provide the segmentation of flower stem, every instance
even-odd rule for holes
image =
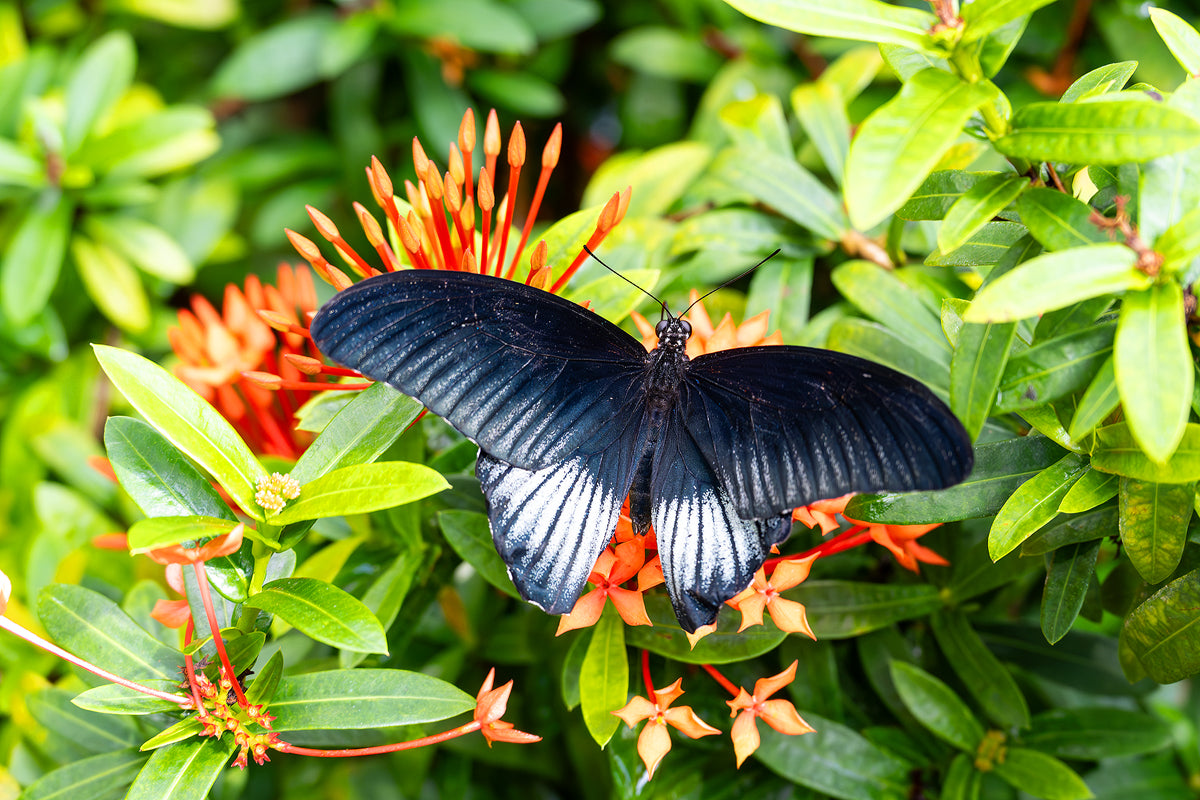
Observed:
[[[708,664],[702,664],[701,667],[720,685],[732,696],[737,697],[739,693],[739,687],[736,686],[714,667]]]
[[[294,745],[281,740],[273,747],[280,752],[328,758],[373,755],[396,752],[437,744],[459,737],[481,729],[481,723],[475,720],[452,730],[410,741],[372,747],[340,749],[332,750],[309,748]]]
[[[658,703],[652,681],[649,664],[649,650],[642,650],[642,666],[643,680],[647,694],[647,699],[652,703]]]
[[[221,635],[210,593],[206,572],[203,560],[192,563],[213,641],[224,671],[241,706],[248,707],[249,705],[233,667],[229,660]]]

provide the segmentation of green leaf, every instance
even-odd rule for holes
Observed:
[[[150,679],[178,680],[183,663],[182,655],[151,636],[114,603],[98,593],[81,586],[54,584],[43,589],[38,598],[37,607],[38,618],[56,643],[65,649],[109,671],[131,680]]]
[[[693,648],[677,622],[668,598],[661,595],[651,594],[644,598],[647,614],[653,626],[631,626],[626,628],[625,639],[627,646],[650,651],[671,660],[692,664],[723,664],[744,661],[767,653],[779,646],[789,636],[770,622],[749,628],[743,632],[738,631],[740,620],[738,615],[726,612],[718,616],[716,630],[703,638]]]
[[[929,174],[901,207],[894,213],[899,218],[912,221],[921,220],[943,220],[951,208],[964,194],[983,181],[1005,178],[1005,174],[998,172],[968,172],[960,170],[939,170]]]
[[[841,185],[843,181],[844,167],[848,154],[851,127],[847,115],[845,101],[839,88],[826,80],[801,84],[793,90],[790,97],[794,113],[826,167],[835,184]]]
[[[1075,81],[1063,94],[1059,100],[1063,103],[1073,103],[1088,97],[1120,91],[1137,68],[1137,61],[1125,61],[1100,67],[1087,73]]]
[[[1162,233],[1155,243],[1155,250],[1163,256],[1162,271],[1168,273],[1176,273],[1187,272],[1192,263],[1200,254],[1200,209],[1192,209],[1177,222]]]
[[[1041,625],[1043,633],[1050,644],[1056,644],[1070,631],[1083,605],[1088,588],[1094,578],[1101,542],[1094,540],[1086,542],[1066,545],[1057,549],[1052,554],[1043,594],[1041,610]]]
[[[666,26],[643,25],[624,29],[612,39],[608,48],[610,58],[615,62],[640,72],[668,79],[702,83],[710,80],[721,65],[721,58],[703,40],[698,32],[689,34],[680,29]]]
[[[57,190],[46,189],[26,205],[24,213],[8,241],[0,266],[0,301],[5,316],[14,327],[28,325],[43,311],[58,279],[70,232],[74,206],[68,198]]]
[[[1023,225],[1002,221],[988,223],[970,238],[966,244],[949,253],[935,252],[926,257],[925,264],[931,266],[970,267],[986,277],[1018,248],[1024,253],[1030,244],[1040,249],[1028,234]],[[1024,243],[1027,238],[1028,244]]]
[[[810,581],[788,591],[786,597],[802,603],[813,611],[809,621],[818,640],[851,638],[886,626],[895,622],[922,617],[941,607],[942,601],[934,587],[926,584],[913,585],[864,583],[832,580]]]
[[[1004,173],[998,173],[983,178],[966,191],[946,212],[945,219],[938,231],[938,249],[944,253],[951,252],[966,243],[970,238],[1021,194],[1030,183],[1027,177],[1017,177]]]
[[[932,629],[939,646],[955,673],[990,720],[1003,728],[1027,728],[1030,722],[1028,706],[1012,675],[991,652],[970,625],[965,614],[959,609],[941,609],[931,617]]]
[[[128,215],[102,214],[89,214],[85,219],[86,229],[101,246],[109,248],[146,273],[178,285],[191,283],[195,276],[195,269],[189,258],[180,245],[160,228],[136,217]]]
[[[978,445],[975,449],[975,466],[964,482],[948,489],[936,492],[892,493],[854,496],[847,507],[846,514],[857,520],[890,524],[927,524],[995,515],[1019,486],[1063,457],[1065,451],[1050,439],[1036,434],[992,443]]]
[[[580,675],[581,704],[584,721],[593,739],[602,747],[608,743],[622,721],[612,713],[625,705],[627,698],[629,679],[623,620],[609,609],[596,624],[582,664]]]
[[[846,170],[845,196],[852,224],[861,231],[871,228],[901,206],[953,144],[976,109],[996,96],[996,89],[989,84],[967,83],[951,73],[936,69],[927,69],[913,76],[893,99],[883,105],[864,121],[851,144]]]
[[[954,747],[967,752],[973,752],[985,735],[983,727],[974,717],[970,710],[945,683],[916,666],[900,661],[892,661],[890,670],[893,682],[904,704],[920,723],[936,736]]]
[[[1122,634],[1122,643],[1127,642],[1133,654],[1149,676],[1158,683],[1172,683],[1200,672],[1200,570],[1194,570],[1169,583],[1130,612],[1126,618]]]
[[[1171,280],[1155,284],[1146,290],[1127,294],[1123,301],[1114,348],[1114,365],[1116,381],[1129,429],[1137,443],[1151,460],[1162,463],[1168,460],[1182,439],[1190,411],[1195,369],[1186,330],[1183,293],[1178,284]]]
[[[132,37],[124,29],[107,33],[88,46],[80,56],[67,82],[65,95],[66,117],[63,127],[63,155],[70,157],[97,122],[113,107],[129,87],[134,76],[137,57]]]
[[[1088,470],[1071,488],[1060,504],[1059,511],[1068,514],[1076,514],[1088,511],[1115,497],[1118,490],[1118,480],[1117,476],[1092,469]]]
[[[1059,760],[1039,752],[1022,747],[1009,747],[1003,760],[999,760],[994,764],[993,772],[1011,785],[1028,794],[1047,800],[1081,800],[1092,797],[1091,791],[1077,774]]]
[[[257,101],[275,99],[314,83],[321,78],[320,59],[315,58],[336,28],[337,22],[331,15],[310,14],[284,21],[245,39],[222,62],[212,81],[211,91],[218,97]]]
[[[1010,358],[1002,379],[995,406],[997,411],[1012,411],[1039,406],[1074,392],[1081,391],[1089,384],[1110,355],[1115,326],[1108,323],[1100,324],[1043,342]]]
[[[1010,133],[993,141],[995,148],[1004,155],[1038,161],[1058,161],[1076,164],[1116,165],[1131,162],[1138,163],[1200,145],[1200,123],[1182,112],[1157,103],[1124,97],[1112,98],[1105,96],[1074,104],[1034,103],[1021,107],[1013,116]]]
[[[802,227],[825,239],[838,240],[849,225],[838,198],[816,178],[792,158],[773,153],[763,148],[726,148],[714,160],[710,171],[734,189],[745,192]]]
[[[980,290],[963,318],[968,322],[1005,322],[1018,320],[1070,305],[1089,298],[1148,286],[1151,279],[1134,267],[1137,257],[1133,250],[1121,244],[1111,243],[1084,246],[1038,256],[1023,263]]]
[[[952,760],[943,781],[941,799],[946,800],[979,800],[983,773],[976,769],[972,758],[965,753],[959,752]]]
[[[1151,7],[1149,11],[1150,18],[1155,28],[1175,58],[1185,71],[1193,75],[1200,74],[1200,33],[1186,21],[1170,11],[1163,8]]]
[[[275,731],[364,729],[419,724],[443,720],[471,710],[475,707],[475,699],[450,683],[420,673],[396,669],[354,669],[323,671],[283,677],[280,681],[270,705],[271,713],[277,716],[272,726]]]
[[[684,141],[658,147],[644,153],[627,153],[608,159],[590,180],[581,206],[596,208],[582,223],[584,227],[582,244],[593,231],[599,210],[615,192],[620,192],[633,185],[642,190],[633,193],[626,214],[628,220],[643,216],[664,214],[679,200],[701,172],[710,167],[713,156],[712,148],[700,142]],[[549,248],[548,264],[569,264],[580,249],[579,245],[559,259],[555,259],[555,246],[548,239],[557,224],[549,229],[546,236]]]
[[[1090,761],[1149,753],[1169,747],[1172,741],[1170,726],[1156,716],[1142,712],[1110,707],[1089,708],[1057,708],[1042,712],[1033,718],[1031,730],[1022,737],[1022,743],[1028,747],[1061,758]]]
[[[143,333],[150,324],[150,313],[149,302],[144,289],[130,262],[109,247],[95,243],[80,234],[76,234],[71,241],[71,253],[87,292],[101,312],[119,327],[132,333]]]
[[[487,515],[475,512],[458,510],[440,511],[437,516],[438,524],[454,551],[489,583],[510,596],[519,599],[520,595],[508,574],[507,567],[499,555],[494,544]]]
[[[400,393],[384,383],[376,383],[360,393],[330,420],[321,433],[304,452],[289,473],[292,478],[303,484],[341,467],[372,462],[382,454],[418,416],[423,408],[419,402]]]
[[[123,749],[75,761],[47,773],[26,787],[20,796],[23,800],[66,800],[70,798],[96,798],[105,797],[131,783],[138,774],[147,758],[135,749]]]
[[[148,421],[220,483],[244,512],[255,519],[262,519],[255,499],[255,481],[267,473],[229,423],[211,406],[173,376],[154,363],[133,353],[104,345],[93,345],[97,359],[113,384]]]
[[[997,514],[990,529],[988,543],[989,554],[994,561],[1009,553],[1056,515],[1062,498],[1087,467],[1087,458],[1074,453],[1070,453],[1016,489]]]
[[[130,527],[128,535],[130,553],[138,554],[162,547],[194,540],[202,541],[229,533],[238,523],[224,519],[201,516],[173,516],[151,518],[140,520]]]
[[[387,645],[383,629],[378,620],[361,601],[341,589],[323,581],[310,578],[285,578],[265,584],[262,591],[250,596],[245,604],[277,615],[308,636],[337,648],[364,653],[387,653]]]
[[[914,349],[938,362],[949,362],[950,347],[941,326],[939,317],[923,300],[920,294],[905,283],[893,272],[868,261],[851,260],[836,267],[831,276],[835,286],[843,296],[868,315],[900,335]]]
[[[1171,484],[1147,482],[1121,477],[1119,491],[1119,526],[1122,543],[1130,560],[1147,583],[1156,584],[1166,580],[1179,565],[1188,536],[1188,524],[1192,516],[1196,483]]]
[[[1054,0],[977,0],[962,8],[962,18],[964,27],[960,46],[979,39],[1001,27],[1048,4]]]
[[[851,317],[837,320],[830,329],[827,339],[828,348],[860,357],[890,367],[917,379],[944,399],[948,387],[950,354],[948,349],[940,361],[935,361],[911,347],[908,340],[889,328],[877,323]]]
[[[136,778],[124,800],[161,800],[166,797],[175,800],[203,800],[208,797],[209,790],[224,769],[236,746],[232,736],[225,736],[217,740],[207,738],[193,739],[156,750]]]
[[[1166,483],[1184,483],[1200,480],[1200,424],[1190,423],[1186,426],[1182,440],[1171,458],[1165,463],[1161,464],[1151,461],[1136,444],[1126,422],[1122,422],[1097,429],[1092,454],[1092,465],[1096,469],[1144,481]]]
[[[778,733],[767,726],[760,726],[761,743],[754,755],[771,770],[789,780],[827,796],[849,800],[904,800],[909,797],[910,777],[914,764],[888,750],[876,745],[853,729],[807,711],[803,717],[816,731],[800,736],[791,736]]]
[[[446,37],[464,47],[480,51],[507,54],[528,54],[534,50],[536,43],[533,31],[520,15],[507,4],[488,3],[483,0],[444,0],[436,5],[421,3],[401,3],[389,12],[388,25],[398,33],[428,39]]]
[[[135,722],[123,717],[107,717],[71,704],[72,693],[62,689],[44,688],[24,698],[29,712],[40,725],[49,731],[70,740],[74,744],[92,753],[103,753],[120,748],[137,747],[144,737]]]
[[[1035,187],[1024,193],[1016,204],[1022,220],[1036,240],[1050,251],[1065,250],[1070,248],[1110,242],[1108,235],[1091,221],[1093,212],[1090,206],[1073,197],[1053,189],[1042,187]]]
[[[746,15],[771,25],[812,36],[842,38],[872,42],[900,44],[920,50],[933,50],[928,32],[938,20],[927,12],[896,6],[876,0],[848,0],[834,4],[812,0],[726,0],[734,7]]]
[[[289,502],[279,513],[269,517],[272,525],[282,525],[330,516],[360,514],[410,503],[437,493],[450,487],[443,476],[424,465],[405,462],[388,461],[353,465],[325,473],[303,485],[298,498]]]
[[[990,412],[1007,365],[1017,326],[1015,323],[967,323],[962,326],[951,362],[950,379],[950,407],[966,428],[973,441],[977,439]]]
[[[72,701],[76,706],[88,710],[108,714],[142,715],[167,711],[178,711],[180,705],[139,691],[115,684],[106,684],[80,693]],[[138,682],[144,686],[168,693],[181,693],[179,680],[146,679]]]
[[[1077,441],[1090,434],[1107,417],[1114,411],[1119,403],[1119,396],[1115,376],[1114,359],[1110,356],[1102,365],[1080,399],[1069,428],[1069,436]]]
[[[185,718],[166,728],[141,744],[140,750],[146,752],[187,740],[200,737],[204,731],[203,724],[196,716]]]

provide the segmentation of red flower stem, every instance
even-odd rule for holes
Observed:
[[[504,278],[511,278],[515,270],[519,254],[515,253],[511,264],[505,271],[504,264],[514,213],[520,173],[522,168],[520,164],[509,164],[508,186],[505,198],[505,209],[503,226],[498,232],[500,236],[500,240],[497,258],[497,275],[504,269]]]
[[[107,671],[76,656],[5,617],[0,616],[0,627],[45,651],[111,682],[142,693],[175,703],[186,708],[194,702],[189,698],[159,691],[126,679]]]
[[[249,705],[233,667],[229,660],[221,635],[210,592],[205,567],[203,561],[197,561],[192,564],[194,570],[213,641],[224,671],[231,684],[240,705],[244,708]]]
[[[643,680],[647,694],[647,698],[652,704],[657,704],[656,694],[653,685],[649,665],[649,650],[642,650],[642,666]]]
[[[517,260],[527,244],[538,213],[550,178],[554,167],[544,168],[540,172],[533,199],[528,210],[519,241],[514,253],[514,265],[509,269],[510,275],[515,269]]]
[[[295,381],[281,380],[265,388],[278,389],[287,389],[309,391],[336,390],[364,390],[372,385],[372,382],[354,383],[329,383],[309,381]]]
[[[437,744],[480,730],[482,726],[479,721],[475,720],[448,731],[409,741],[371,747],[332,750],[308,748],[294,745],[281,740],[272,746],[280,752],[328,758],[374,755],[396,752]]]
[[[200,717],[205,717],[209,713],[203,703],[196,678],[194,659],[188,652],[185,656],[185,673],[194,705]],[[184,639],[185,648],[191,644],[194,631],[194,622],[190,614],[185,628]]]
[[[867,526],[857,525],[816,547],[801,553],[769,559],[764,563],[765,574],[769,576],[773,573],[778,564],[786,561],[801,560],[815,555],[823,557],[842,552],[872,541]]]
[[[492,274],[499,277],[499,266],[494,273],[489,273],[489,242],[492,213],[491,208],[485,210],[481,209],[482,222],[481,239],[481,248],[479,264],[479,269],[482,274]]]
[[[721,686],[732,696],[737,697],[739,693],[739,687],[736,686],[714,667],[708,664],[702,664],[701,667]]]

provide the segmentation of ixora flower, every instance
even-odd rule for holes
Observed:
[[[756,572],[751,586],[726,602],[742,614],[742,621],[739,632],[755,625],[763,625],[763,610],[769,611],[772,619],[780,630],[788,632],[800,632],[815,640],[815,636],[807,622],[805,605],[780,596],[780,592],[798,585],[808,577],[812,564],[818,556],[813,555],[800,559],[791,559],[778,562],[771,576],[767,577],[765,569],[761,568]]]
[[[681,318],[688,320],[693,332],[687,343],[686,351],[689,358],[733,348],[783,344],[782,332],[777,330],[767,335],[769,311],[763,311],[740,324],[735,324],[729,312],[715,328],[697,290],[692,289],[689,298],[690,308]],[[655,326],[639,313],[633,312],[631,317],[643,338],[643,344],[649,352],[657,345]]]
[[[646,724],[638,738],[637,750],[651,778],[658,765],[672,746],[666,726],[671,726],[690,738],[719,734],[719,730],[702,721],[689,706],[670,707],[684,693],[681,687],[682,679],[678,679],[665,689],[654,690],[648,686],[650,698],[635,696],[623,708],[612,713],[619,717],[631,728],[645,719]]]
[[[738,768],[759,747],[760,739],[755,720],[760,718],[780,733],[796,735],[812,732],[813,728],[801,718],[791,702],[781,699],[769,700],[770,696],[794,680],[798,663],[794,661],[787,669],[774,676],[757,680],[752,695],[740,687],[736,699],[727,702],[731,709],[731,716],[737,716],[731,732]]]
[[[950,563],[936,552],[919,544],[918,539],[942,524],[938,523],[922,525],[902,525],[862,522],[846,516],[844,511],[852,495],[846,495],[839,498],[819,501],[793,511],[793,519],[811,527],[820,527],[825,535],[841,526],[835,517],[840,514],[853,527],[809,552],[823,556],[846,550],[872,540],[888,549],[902,567],[914,572],[919,571],[919,562],[946,567]]]

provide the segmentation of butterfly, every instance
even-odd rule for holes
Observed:
[[[614,531],[625,497],[636,534],[653,527],[668,594],[681,627],[689,632],[714,621],[724,601],[747,587],[773,547],[788,538],[793,508],[851,492],[930,490],[950,486],[964,479],[974,463],[970,437],[949,409],[922,384],[889,368],[849,355],[806,347],[772,346],[735,349],[686,358],[690,323],[667,312],[657,326],[658,348],[648,353],[639,341],[602,317],[556,295],[506,279],[466,272],[403,270],[372,277],[342,291],[320,309],[310,325],[314,343],[330,358],[417,399],[480,446],[476,472],[485,496],[494,543],[522,597],[554,615],[570,611]]]

